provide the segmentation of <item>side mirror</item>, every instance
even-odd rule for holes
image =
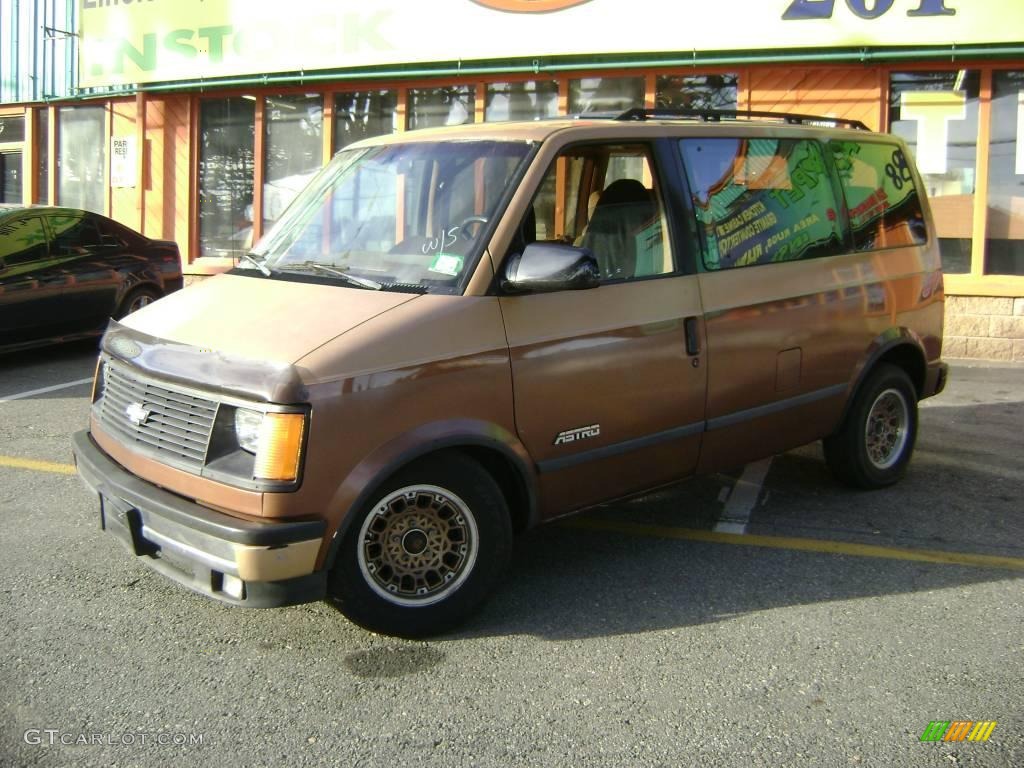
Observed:
[[[516,254],[507,259],[500,277],[500,288],[506,293],[551,292],[566,290],[578,290],[594,288],[599,285],[599,270],[596,260],[588,249],[554,243],[530,243],[521,254]]]

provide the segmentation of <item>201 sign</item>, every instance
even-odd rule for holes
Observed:
[[[792,0],[782,18],[786,20],[831,19],[834,13],[836,0]],[[846,0],[846,4],[852,13],[863,19],[876,19],[890,11],[895,4],[895,0]],[[913,17],[953,16],[957,13],[955,9],[946,7],[946,0],[915,0],[918,4],[917,8],[908,11],[907,15]]]

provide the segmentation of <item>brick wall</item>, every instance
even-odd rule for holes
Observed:
[[[952,296],[946,296],[943,356],[949,358],[968,358],[1024,362],[1024,298]]]

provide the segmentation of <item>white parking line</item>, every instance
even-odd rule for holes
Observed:
[[[758,500],[762,486],[773,459],[770,457],[747,465],[730,493],[721,516],[714,529],[714,532],[740,534],[745,533],[750,516]]]
[[[20,399],[76,386],[92,382],[94,377],[90,377],[64,383],[36,389],[15,394],[0,398],[0,404]]]

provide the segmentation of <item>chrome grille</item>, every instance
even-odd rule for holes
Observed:
[[[145,453],[159,457],[163,462],[198,472],[203,467],[218,406],[217,402],[151,380],[108,358],[104,366],[101,396],[97,404],[99,424],[109,433],[123,443]]]

